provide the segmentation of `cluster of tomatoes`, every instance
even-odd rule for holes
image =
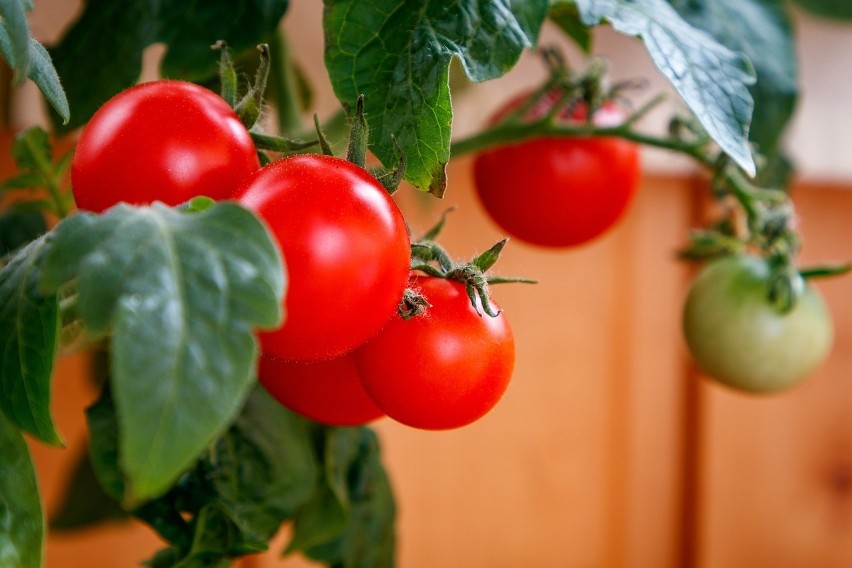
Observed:
[[[316,421],[336,425],[362,424],[386,415],[411,426],[429,429],[455,428],[476,421],[495,405],[507,387],[514,363],[514,341],[504,315],[493,317],[481,313],[481,306],[467,296],[465,283],[411,272],[410,240],[403,216],[383,186],[364,169],[334,156],[305,154],[284,158],[261,167],[252,137],[230,106],[220,97],[201,87],[181,81],[158,81],[135,86],[114,97],[99,109],[82,133],[72,164],[73,191],[78,208],[99,213],[120,202],[143,205],[158,201],[175,206],[202,194],[215,200],[233,200],[261,218],[280,249],[288,275],[288,288],[284,301],[285,321],[281,328],[259,333],[262,354],[258,367],[258,379],[280,403]],[[420,294],[430,306],[424,313],[404,320],[397,312],[407,287]]]
[[[819,293],[800,278],[796,281],[801,293],[793,308],[785,311],[770,303],[773,274],[769,262],[763,257],[741,254],[714,260],[698,275],[689,290],[683,312],[683,333],[690,352],[705,374],[726,385],[747,392],[773,392],[787,389],[808,377],[828,357],[833,335],[830,315]],[[490,149],[477,155],[474,165],[474,177],[479,200],[496,224],[516,238],[535,245],[554,248],[572,247],[586,243],[609,231],[626,212],[639,182],[639,149],[636,144],[616,137],[539,137]],[[490,119],[493,125],[519,114],[522,122],[538,121],[548,116],[557,123],[576,126],[589,121],[586,103],[581,99],[564,104],[558,91],[549,91],[535,97],[527,93],[508,102]],[[624,110],[613,101],[606,101],[594,113],[590,121],[598,127],[615,127],[627,120]]]

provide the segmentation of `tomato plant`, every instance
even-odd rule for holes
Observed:
[[[79,140],[72,164],[72,184],[75,201],[80,209],[101,212],[118,203],[147,204],[158,201],[175,206],[202,194],[215,200],[227,198],[249,174],[260,167],[255,147],[248,132],[230,106],[218,95],[200,86],[183,81],[163,80],[140,84],[123,91],[105,103],[92,117]]]
[[[424,429],[451,429],[469,424],[482,417],[497,404],[507,387],[512,373],[515,355],[514,340],[506,317],[501,312],[495,318],[482,313],[481,303],[472,304],[463,283],[436,277],[416,276],[411,284],[430,304],[425,313],[406,319],[395,317],[380,334],[357,351],[355,356],[365,389],[377,405],[391,418],[407,425]]]
[[[489,299],[490,286],[520,280],[489,273],[507,239],[460,265],[435,241],[442,222],[412,243],[390,193],[400,184],[440,197],[451,185],[450,159],[475,153],[474,174],[480,200],[504,231],[534,244],[555,248],[582,244],[609,230],[629,206],[639,175],[638,144],[685,156],[703,169],[723,216],[692,232],[683,256],[697,261],[748,251],[770,261],[736,255],[714,264],[696,281],[686,307],[684,333],[700,364],[723,381],[753,390],[777,389],[806,375],[828,347],[831,326],[814,290],[801,285],[800,275],[836,274],[849,267],[798,268],[799,228],[786,184],[782,137],[796,104],[798,72],[791,17],[785,2],[737,1],[600,0],[499,2],[323,1],[323,64],[338,107],[308,123],[314,101],[300,50],[309,43],[285,38],[287,0],[251,0],[238,10],[231,1],[110,3],[87,0],[50,50],[31,37],[26,0],[11,0],[0,11],[0,53],[19,79],[32,78],[51,106],[52,134],[36,127],[18,135],[11,151],[18,171],[0,184],[0,504],[0,558],[24,568],[42,568],[46,527],[83,526],[117,515],[141,520],[160,534],[166,546],[148,561],[153,567],[228,566],[235,558],[267,549],[283,523],[291,523],[287,548],[331,566],[389,568],[395,564],[395,503],[372,429],[359,425],[382,413],[421,429],[447,429],[469,424],[493,408],[506,389],[514,362],[514,340],[505,317]],[[59,353],[91,350],[100,396],[86,411],[88,435],[67,440],[85,445],[57,519],[46,520],[26,434],[47,445],[64,444],[52,413],[52,373]],[[474,84],[502,76],[532,47],[548,66],[546,78],[481,128],[455,137],[450,63],[455,57]],[[609,84],[604,64],[592,56],[600,23],[636,39],[684,103],[665,128],[648,130],[642,120],[663,99]],[[538,40],[547,19],[590,58],[579,73]],[[154,43],[166,48],[156,65],[162,80],[138,86],[144,52]],[[53,157],[50,141],[84,126],[75,157]],[[553,317],[575,321],[557,297]],[[830,2],[795,1],[825,11]],[[381,164],[365,171],[368,151]],[[218,85],[220,96],[195,85]],[[63,182],[71,168],[73,191]]]
[[[350,426],[366,424],[385,415],[373,402],[364,389],[352,353],[332,359],[305,363],[280,360],[266,355],[261,356],[258,371],[258,380],[278,402],[303,416],[327,425]]]
[[[496,223],[509,234],[529,243],[551,247],[565,247],[583,244],[602,234],[615,224],[625,212],[637,188],[640,170],[639,149],[636,144],[622,139],[607,137],[594,138],[586,137],[566,138],[540,137],[487,150],[477,155],[474,162],[474,176],[477,195],[485,209]],[[600,107],[591,119],[597,126],[613,126],[625,121],[626,113],[612,101]],[[586,120],[586,104],[581,102],[570,111],[558,112],[558,120],[580,124]],[[526,113],[525,119],[541,118],[555,103],[552,95],[547,94]],[[497,113],[491,122],[497,122],[523,102],[526,96],[512,101]]]
[[[785,312],[770,303],[771,270],[766,260],[753,256],[735,255],[712,262],[698,276],[691,285],[683,311],[684,336],[692,354],[701,368],[712,377],[729,386],[750,392],[771,392],[791,387],[808,377],[826,359],[832,343],[832,327],[830,315],[818,292],[803,282],[805,289],[792,309]]]
[[[404,220],[398,208],[382,186],[367,171],[340,158],[321,155],[298,155],[269,164],[248,178],[232,197],[265,220],[276,240],[286,261],[290,282],[285,302],[287,318],[283,328],[260,335],[262,349],[269,355],[287,360],[313,360],[337,357],[359,346],[376,334],[391,317],[400,301],[408,278],[409,240]]]

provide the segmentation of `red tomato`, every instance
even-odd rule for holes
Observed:
[[[262,355],[258,371],[258,378],[267,391],[285,407],[312,420],[329,425],[352,426],[365,424],[385,415],[372,401],[363,388],[352,354],[348,354],[331,360],[312,362],[289,362]]]
[[[262,349],[270,355],[287,360],[312,360],[334,358],[353,349],[375,336],[396,311],[407,282],[410,262],[410,244],[405,222],[398,208],[384,188],[365,170],[343,159],[320,155],[298,155],[274,162],[257,171],[236,192],[234,199],[266,221],[282,252],[289,276],[289,287],[285,303],[287,315],[283,327],[260,335]]]
[[[615,224],[623,215],[637,188],[640,170],[639,149],[636,144],[622,139],[597,137],[539,138],[491,149],[478,154],[474,162],[474,176],[477,193],[485,209],[496,223],[509,234],[528,243],[552,247],[564,247],[582,244],[600,235]],[[594,115],[594,122],[600,126],[613,126],[625,120],[625,113],[613,103],[607,103]],[[567,123],[586,120],[584,107],[580,106],[559,119]],[[546,98],[527,114],[530,119],[541,116],[553,102]],[[516,99],[496,114],[495,121],[520,103]]]
[[[409,426],[424,429],[447,429],[460,427],[476,421],[495,406],[507,388],[514,365],[514,340],[507,320],[503,314],[491,317],[474,309],[466,293],[464,284],[439,278],[418,276],[412,284],[432,304],[425,313],[407,320],[395,316],[380,334],[356,352],[355,356],[364,386],[371,398],[390,417]]]
[[[188,82],[178,81],[155,81],[141,84],[123,91],[105,103],[94,115],[83,131],[72,162],[72,188],[78,208],[98,213],[120,202],[142,205],[157,201],[175,206],[201,194],[217,200],[229,197],[242,180],[259,167],[256,149],[247,130],[227,103],[213,92]]]

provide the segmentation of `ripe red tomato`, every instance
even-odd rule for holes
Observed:
[[[410,261],[410,243],[403,215],[384,188],[365,170],[343,159],[321,155],[299,155],[273,162],[251,175],[233,196],[236,201],[266,221],[282,252],[289,276],[289,288],[285,300],[286,320],[282,328],[260,334],[261,348],[270,355],[287,360],[312,360],[333,358],[354,349],[378,333],[396,311],[407,283]]]
[[[390,417],[409,426],[424,429],[448,429],[460,427],[476,421],[495,406],[507,388],[513,370],[515,350],[513,337],[507,320],[503,314],[492,317],[474,309],[462,283],[438,278],[417,276],[412,285],[432,304],[425,313],[407,320],[395,316],[379,335],[354,353],[364,386],[371,398]]]
[[[248,132],[229,105],[213,92],[188,82],[165,80],[140,84],[123,91],[105,103],[94,115],[83,131],[72,161],[72,188],[78,208],[98,213],[120,202],[142,205],[157,201],[175,206],[201,194],[217,200],[229,197],[243,179],[260,167],[255,147]]]
[[[283,405],[293,411],[315,421],[329,425],[350,426],[365,424],[385,415],[373,402],[362,386],[353,356],[347,354],[334,359],[312,362],[288,362],[262,354],[257,375],[261,383],[271,395]]]
[[[551,247],[564,247],[582,244],[600,235],[615,224],[623,215],[637,188],[640,170],[639,149],[636,144],[622,139],[598,137],[539,138],[499,147],[479,153],[474,162],[474,180],[479,199],[493,220],[509,234],[528,243]],[[624,112],[615,103],[607,103],[598,110],[593,119],[599,126],[614,126],[626,119]],[[558,119],[567,123],[585,120],[585,108],[581,105]],[[528,119],[539,118],[553,102],[546,99],[527,114]],[[495,115],[495,121],[519,104],[521,100],[514,100]]]
[[[792,311],[781,313],[768,302],[771,272],[766,259],[743,255],[726,257],[712,262],[705,267],[691,285],[684,308],[683,317],[684,335],[690,351],[702,370],[718,381],[731,387],[752,392],[773,392],[788,388],[807,378],[828,357],[833,337],[831,317],[819,293],[807,284]]]

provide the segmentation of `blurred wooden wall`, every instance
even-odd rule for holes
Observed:
[[[819,283],[835,318],[836,345],[829,361],[809,382],[791,392],[763,398],[735,393],[700,379],[687,359],[679,328],[680,308],[691,270],[673,259],[675,249],[682,244],[700,201],[694,180],[673,178],[646,178],[627,218],[610,235],[575,251],[550,252],[511,241],[497,270],[504,274],[539,278],[541,284],[495,286],[494,295],[513,324],[518,348],[516,373],[505,398],[487,418],[465,429],[440,433],[416,431],[386,420],[377,424],[399,505],[399,564],[400,568],[737,567],[847,568],[852,560],[852,276]],[[447,197],[441,202],[404,190],[400,203],[416,231],[428,228],[446,206],[456,205],[442,241],[456,257],[471,257],[502,237],[472,197],[468,159],[452,163]],[[137,525],[119,524],[76,534],[51,536],[47,550],[47,568],[117,568],[136,565],[159,545],[150,530]],[[61,360],[53,388],[58,418],[70,449],[59,451],[33,445],[48,509],[55,509],[65,473],[85,437],[81,408],[93,396],[80,376],[86,359],[77,357]],[[811,185],[797,189],[795,198],[805,236],[805,260],[848,260],[852,238],[852,190]],[[312,565],[299,558],[277,559],[287,534],[281,534],[272,553],[243,561],[242,568],[303,567]]]

